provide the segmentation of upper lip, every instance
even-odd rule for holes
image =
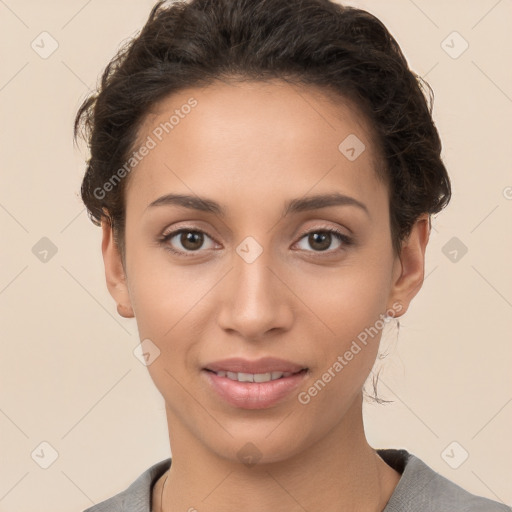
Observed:
[[[205,369],[215,371],[213,372],[224,371],[228,371],[238,373],[258,373],[283,372],[296,373],[306,368],[305,366],[282,359],[271,357],[266,357],[255,360],[249,360],[241,358],[232,358],[220,360],[210,363],[205,366]]]

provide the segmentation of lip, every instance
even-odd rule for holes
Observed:
[[[222,399],[229,404],[235,407],[245,409],[262,409],[270,407],[276,404],[285,398],[297,388],[305,380],[308,370],[300,371],[289,376],[267,382],[258,383],[252,382],[240,382],[224,377],[218,375],[211,370],[203,369],[201,372],[205,377],[210,388]],[[264,373],[266,372],[252,371],[246,373]]]
[[[292,373],[296,373],[304,369],[307,369],[306,366],[295,363],[282,359],[271,357],[265,357],[253,361],[241,358],[230,358],[216,361],[205,365],[204,369],[216,372],[221,371],[229,371],[237,373],[267,373],[275,371],[287,372]]]

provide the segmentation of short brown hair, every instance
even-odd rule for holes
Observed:
[[[172,93],[195,86],[206,86],[216,80],[243,79],[252,80],[283,79],[295,84],[320,86],[338,96],[340,101],[347,98],[354,102],[368,118],[375,132],[383,166],[375,171],[389,184],[391,234],[394,250],[398,253],[402,242],[408,235],[416,219],[423,213],[436,214],[449,202],[451,194],[450,180],[441,158],[441,142],[432,117],[433,93],[429,85],[411,70],[396,41],[378,19],[366,11],[325,0],[193,0],[169,3],[161,0],[154,6],[142,31],[121,49],[104,70],[100,87],[83,102],[75,118],[74,139],[82,126],[91,152],[80,192],[92,221],[98,226],[103,215],[112,223],[116,240],[124,259],[125,179],[106,194],[96,193],[126,161],[136,140],[139,127],[152,106]],[[423,90],[429,90],[429,105]]]

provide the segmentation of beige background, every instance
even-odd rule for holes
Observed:
[[[3,185],[0,190],[0,220],[2,228],[2,263],[0,267],[1,347],[0,370],[0,512],[80,511],[123,490],[148,467],[170,455],[163,401],[144,367],[132,353],[139,341],[135,321],[119,317],[105,285],[99,231],[88,219],[78,194],[86,156],[85,145],[78,149],[72,146],[72,123],[77,108],[121,43],[144,24],[154,1],[41,1],[0,0],[0,31],[2,42],[0,93]],[[512,504],[512,439],[511,333],[512,327],[512,177],[511,168],[512,56],[511,0],[450,1],[351,1],[377,15],[398,40],[412,68],[427,79],[436,93],[434,116],[443,140],[443,155],[453,182],[453,199],[447,210],[437,216],[427,254],[426,282],[402,322],[398,340],[392,328],[383,341],[390,346],[390,354],[384,361],[379,388],[380,397],[395,401],[387,405],[365,406],[367,436],[374,447],[403,447],[419,456],[434,469],[474,493]],[[41,262],[41,238],[47,237],[58,251]],[[51,37],[59,43],[55,52],[44,59],[30,46],[34,40],[39,52],[51,49]],[[456,30],[470,46],[458,57],[464,41],[451,33]],[[52,449],[59,457],[45,470],[40,465],[51,461]],[[456,246],[462,243],[468,248],[464,256]]]

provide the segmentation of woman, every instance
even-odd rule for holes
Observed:
[[[440,155],[441,143],[418,78],[409,68],[397,44],[381,22],[367,12],[322,0],[193,0],[186,3],[157,3],[141,33],[122,50],[105,70],[99,91],[84,102],[75,119],[75,137],[82,126],[92,150],[81,192],[92,220],[103,229],[102,247],[108,288],[122,317],[137,319],[143,360],[165,401],[172,457],[147,469],[127,490],[87,510],[145,512],[265,510],[308,511],[505,511],[509,507],[469,493],[441,476],[407,450],[375,450],[366,441],[362,416],[363,387],[376,359],[382,329],[393,318],[403,316],[422,285],[431,217],[450,202],[450,182]]]

